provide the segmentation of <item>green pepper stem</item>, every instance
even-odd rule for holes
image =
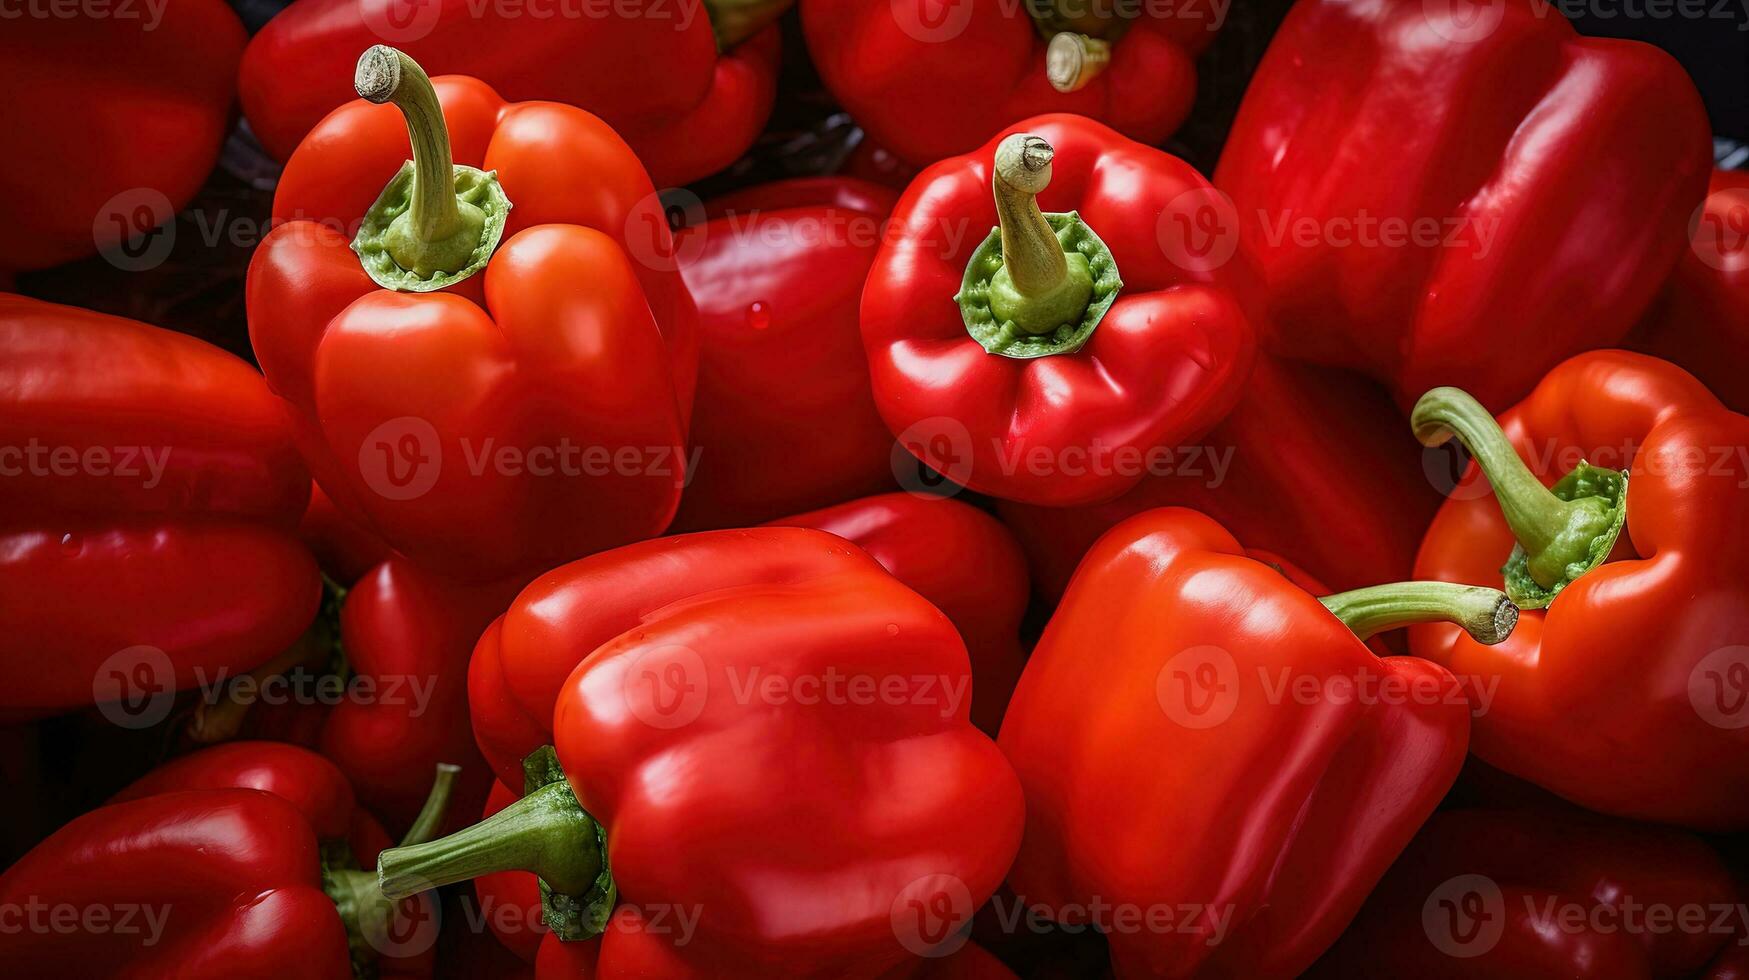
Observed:
[[[705,0],[705,7],[716,38],[719,51],[726,51],[778,20],[793,4],[795,0]]]
[[[1021,332],[1034,335],[1054,333],[1066,324],[1080,324],[1093,300],[1093,282],[1088,257],[1078,251],[1070,255],[1039,207],[1036,196],[1051,182],[1054,148],[1044,138],[1029,134],[1012,134],[996,147],[992,172],[992,188],[998,217],[1002,265],[991,279],[990,308],[1000,324],[1012,323]]]
[[[478,207],[458,200],[454,165],[443,110],[428,76],[416,62],[398,49],[377,44],[366,50],[357,63],[354,81],[358,95],[376,104],[392,103],[402,112],[409,132],[414,169],[410,207],[390,225],[389,253],[401,267],[425,275],[456,272],[468,264],[484,233],[485,217]]]
[[[1072,93],[1084,87],[1105,70],[1111,60],[1111,46],[1109,42],[1079,33],[1064,31],[1054,35],[1048,43],[1046,51],[1046,76],[1053,88],[1062,93]]]
[[[521,870],[534,873],[556,891],[568,894],[585,894],[593,885],[603,868],[595,821],[579,806],[567,783],[560,781],[543,786],[483,821],[438,840],[383,850],[378,859],[377,877],[382,894],[397,900],[430,888],[507,870]]]
[[[438,763],[432,787],[419,813],[400,842],[401,847],[413,846],[430,841],[436,836],[445,819],[457,776],[461,767],[448,763]]]
[[[1461,389],[1442,387],[1430,390],[1419,399],[1412,412],[1411,422],[1417,439],[1428,448],[1442,445],[1455,434],[1486,474],[1510,527],[1529,552],[1550,544],[1570,505],[1550,492],[1526,466],[1489,411]]]
[[[1043,295],[1059,288],[1068,276],[1066,256],[1053,230],[1045,219],[1035,197],[1051,183],[1054,148],[1044,138],[1028,134],[1014,134],[1003,140],[996,150],[992,186],[999,221],[1004,264],[1017,290],[1024,295]]]
[[[1609,503],[1594,497],[1565,500],[1550,491],[1527,467],[1490,413],[1470,395],[1457,388],[1443,387],[1430,390],[1417,401],[1410,418],[1416,437],[1424,446],[1438,446],[1455,434],[1487,477],[1507,523],[1528,558],[1527,569],[1532,579],[1545,589],[1564,582],[1572,567],[1585,562],[1595,541],[1612,530],[1614,514]]]
[[[1381,632],[1419,623],[1448,622],[1458,625],[1481,644],[1492,645],[1504,641],[1512,632],[1518,620],[1519,609],[1504,593],[1491,588],[1430,581],[1411,581],[1364,588],[1323,597],[1318,600],[1363,641]]]

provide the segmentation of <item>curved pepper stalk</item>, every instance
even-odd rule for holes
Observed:
[[[378,859],[377,882],[383,895],[394,901],[428,889],[501,871],[518,870],[531,872],[539,878],[544,920],[564,942],[588,939],[603,932],[616,901],[616,890],[608,867],[605,835],[599,823],[582,808],[569,787],[552,746],[541,747],[524,760],[525,794],[522,799],[479,823],[438,840],[383,850]]]
[[[971,255],[956,299],[968,332],[988,353],[1023,359],[1075,352],[1083,348],[1123,286],[1111,250],[1076,212],[1044,214],[1035,199],[1050,183],[1055,150],[1044,137],[1021,133],[1004,138],[995,151],[992,184],[999,224]]]
[[[1518,623],[1520,609],[1506,594],[1491,588],[1432,581],[1410,581],[1363,588],[1318,598],[1321,603],[1364,642],[1378,633],[1422,623],[1445,622],[1460,626],[1476,641],[1485,645],[1497,645],[1509,637]]]
[[[1418,441],[1431,448],[1457,436],[1488,479],[1517,543],[1501,569],[1507,594],[1522,608],[1545,609],[1566,586],[1608,560],[1625,525],[1628,472],[1597,468],[1584,461],[1551,487],[1544,487],[1519,456],[1495,420],[1480,403],[1459,388],[1438,387],[1421,396],[1410,418]]]
[[[383,44],[365,50],[357,65],[354,82],[358,95],[373,103],[394,103],[406,119],[413,156],[387,185],[367,213],[352,246],[370,278],[385,289],[422,293],[447,288],[484,269],[502,238],[511,205],[494,173],[454,164],[442,107],[427,74],[407,55]]]
[[[345,927],[355,976],[372,976],[378,959],[378,944],[372,938],[389,935],[389,925],[397,916],[396,903],[425,889],[416,889],[400,896],[386,896],[379,888],[374,873],[358,868],[351,848],[343,842],[323,847],[322,888],[334,903]],[[430,793],[417,818],[402,840],[401,847],[416,845],[429,841],[444,822],[459,766],[439,763]]]

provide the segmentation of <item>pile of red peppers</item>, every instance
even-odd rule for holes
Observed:
[[[1243,11],[1205,0],[624,0],[292,0],[279,4],[70,2],[0,11],[0,766],[12,793],[0,826],[0,977],[1062,978],[1749,978],[1749,415],[1749,173],[1715,166],[1712,120],[1688,69],[1653,44],[1587,35],[1539,0],[1296,0]],[[190,260],[229,317],[167,317]],[[1185,148],[1190,133],[1218,132],[1218,153]]]

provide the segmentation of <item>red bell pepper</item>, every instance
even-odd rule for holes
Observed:
[[[330,115],[288,163],[275,199],[275,218],[288,221],[263,240],[247,278],[251,340],[269,381],[291,407],[317,478],[339,507],[364,521],[398,551],[451,577],[491,581],[663,531],[674,511],[684,479],[685,433],[696,362],[693,305],[677,273],[660,267],[671,246],[649,179],[617,135],[581,109],[549,103],[506,104],[485,84],[461,77],[431,82],[406,56],[379,46],[360,59],[360,91],[401,108],[417,148],[407,164],[409,137],[393,107],[354,102]],[[658,251],[641,252],[624,236],[638,229]],[[352,245],[330,223],[349,229],[364,222]],[[452,135],[455,157],[487,168],[450,167]]]
[[[864,293],[860,318],[878,407],[901,444],[941,474],[976,491],[1050,507],[1094,503],[1114,498],[1138,483],[1151,455],[1202,435],[1236,403],[1254,357],[1254,330],[1245,308],[1245,262],[1201,263],[1162,245],[1161,228],[1215,191],[1186,163],[1077,116],[1046,116],[1023,121],[972,154],[944,161],[922,174],[901,199]]]
[[[599,963],[600,949],[606,940],[568,943],[551,934],[540,943],[536,967],[536,980],[592,980],[616,975],[676,977],[693,976],[685,964],[662,958],[634,964],[611,964],[604,970]],[[951,953],[904,962],[878,975],[879,980],[1013,980],[1015,974],[976,943],[967,942]],[[651,927],[651,922],[630,906],[620,908],[607,924],[610,932],[633,935]],[[738,975],[715,971],[706,976]],[[623,972],[617,974],[607,972],[616,969]]]
[[[1391,869],[1342,938],[1313,972],[1313,976],[1465,978],[1514,980],[1560,976],[1583,980],[1699,977],[1709,962],[1740,954],[1748,914],[1729,871],[1702,841],[1676,830],[1618,822],[1578,812],[1458,810],[1436,814]]]
[[[493,779],[473,740],[468,718],[466,672],[468,660],[481,631],[508,606],[522,582],[462,586],[427,572],[398,557],[383,563],[349,590],[340,615],[341,637],[350,679],[348,695],[329,711],[318,740],[321,752],[336,763],[358,789],[361,801],[397,829],[415,821],[429,789],[429,773],[440,762],[461,766],[455,787],[456,815],[464,822],[482,805]]]
[[[1632,347],[1674,362],[1694,374],[1735,411],[1749,410],[1749,282],[1749,171],[1714,171],[1705,205],[1691,227],[1690,248],[1680,257],[1664,295],[1633,338]]]
[[[475,828],[420,847],[385,851],[378,862],[386,895],[513,868],[537,873],[549,894],[547,922],[572,942],[602,931],[616,894],[642,916],[666,915],[661,927],[606,934],[599,958],[604,977],[656,961],[698,972],[875,975],[952,938],[1001,881],[1020,836],[1020,791],[995,744],[970,725],[963,694],[971,676],[964,645],[945,616],[842,538],[800,528],[756,528],[652,540],[583,559],[537,578],[481,639],[470,668],[470,701],[480,746],[505,777],[513,779],[521,758],[528,795]]]
[[[603,118],[629,141],[660,187],[687,183],[725,168],[745,151],[763,127],[772,107],[779,52],[779,31],[771,23],[788,6],[787,0],[741,2],[669,3],[658,0],[625,0],[612,8],[560,7],[482,4],[475,0],[438,0],[409,7],[396,0],[297,0],[263,27],[244,52],[240,80],[242,104],[251,127],[271,155],[284,161],[322,118],[354,97],[346,84],[356,53],[385,40],[435,68],[480,79],[516,101],[549,100],[581,107]]]
[[[1403,450],[1401,419],[1388,397],[1360,377],[1262,356],[1233,411],[1196,446],[1178,450],[1132,490],[1109,504],[1056,509],[1000,501],[999,514],[1020,540],[1040,594],[1054,602],[1093,541],[1124,519],[1159,506],[1184,506],[1204,512],[1247,542],[1291,558],[1320,580],[1340,590],[1409,576],[1421,534],[1440,500],[1434,482],[1445,472]]]
[[[344,844],[361,867],[373,866],[378,853],[393,843],[374,814],[358,805],[353,783],[332,761],[304,747],[276,742],[245,740],[204,748],[160,765],[116,794],[107,802],[114,804],[186,790],[253,789],[276,795],[292,803],[308,822],[319,842]],[[431,769],[424,774],[428,792],[431,787]],[[451,774],[442,777],[447,792]]]
[[[1261,262],[1270,314],[1266,346],[1288,356],[1362,370],[1389,385],[1404,406],[1433,385],[1460,385],[1496,411],[1512,403],[1564,356],[1619,341],[1651,302],[1681,250],[1711,164],[1710,125],[1695,87],[1674,59],[1648,44],[1580,37],[1557,11],[1535,0],[1380,1],[1310,0],[1294,5],[1253,77],[1216,171],[1215,184],[1232,199],[1209,207],[1196,225],[1211,242],[1236,236]]]
[[[896,195],[882,187],[843,178],[804,178],[757,187],[711,203],[711,220],[679,232],[674,243],[681,273],[700,310],[699,371],[690,439],[696,463],[675,520],[676,530],[691,530],[744,526],[893,487],[892,439],[875,408],[857,320],[862,289]]]
[[[872,555],[887,571],[935,605],[951,620],[968,647],[972,672],[972,721],[993,738],[1026,659],[1018,635],[1029,594],[1025,561],[1014,538],[1002,524],[981,510],[959,501],[907,493],[891,493],[853,501],[771,522],[776,525],[817,528],[847,539]]]
[[[237,68],[246,38],[241,23],[223,0],[179,0],[173,3],[118,6],[106,16],[70,8],[11,8],[0,40],[0,135],[0,193],[6,201],[7,230],[0,238],[0,271],[43,268],[104,251],[126,264],[153,258],[149,235],[193,198],[212,170],[230,123]]]
[[[383,899],[371,873],[356,866],[389,842],[379,828],[356,809],[351,788],[338,770],[313,752],[277,743],[232,743],[176,760],[122,791],[112,803],[75,819],[0,875],[0,908],[12,910],[8,942],[0,945],[0,970],[15,976],[65,975],[70,966],[86,974],[201,977],[278,975],[294,961],[301,976],[345,978],[360,970],[395,976],[427,976],[438,923],[424,903],[393,903]],[[408,836],[410,843],[428,839],[444,808],[450,772],[440,772],[426,813]]]
[[[1218,4],[1191,3],[1148,6],[1056,0],[1025,4],[975,0],[947,5],[921,0],[801,0],[802,23],[813,60],[833,95],[874,139],[916,166],[970,151],[1013,120],[1051,111],[1093,117],[1141,143],[1162,144],[1188,115],[1196,90],[1195,60],[1221,26],[1226,8]]]
[[[1749,579],[1749,418],[1727,411],[1699,382],[1676,366],[1640,354],[1599,350],[1565,361],[1497,424],[1479,404],[1455,389],[1436,389],[1422,398],[1412,418],[1417,436],[1431,446],[1457,435],[1480,463],[1465,480],[1485,476],[1494,493],[1466,490],[1447,499],[1427,532],[1417,563],[1417,577],[1501,587],[1527,610],[1520,630],[1501,648],[1482,648],[1448,628],[1429,626],[1411,632],[1411,650],[1499,690],[1488,710],[1477,717],[1474,750],[1483,760],[1595,811],[1711,829],[1749,826],[1749,666],[1744,598]]]
[[[169,714],[169,692],[261,664],[294,642],[316,612],[321,587],[316,565],[295,536],[310,486],[281,409],[259,375],[243,361],[188,336],[97,313],[0,293],[0,579],[0,660],[8,680],[0,689],[0,707],[41,712],[115,700],[118,721],[145,727]]]
[[[299,526],[299,535],[315,557],[324,574],[337,582],[354,583],[393,554],[392,549],[367,527],[339,509],[318,485],[313,484],[310,501]]]
[[[1195,511],[1165,507],[1114,527],[1087,555],[1030,659],[1004,720],[1000,741],[1026,791],[1027,829],[1009,884],[1028,905],[1062,924],[1096,925],[1108,934],[1115,975],[1293,977],[1325,950],[1452,783],[1465,755],[1470,713],[1464,692],[1444,669],[1420,659],[1376,657],[1362,641],[1381,630],[1436,617],[1464,623],[1486,642],[1510,632],[1515,610],[1498,591],[1440,583],[1398,583],[1315,599],[1275,568],[1246,556],[1229,532]]]
[[[471,823],[485,799],[493,778],[475,743],[469,722],[466,687],[467,664],[480,632],[508,606],[524,581],[462,585],[422,569],[396,555],[370,571],[324,613],[331,639],[268,672],[270,677],[201,707],[194,735],[202,743],[222,742],[240,733],[291,740],[323,753],[357,788],[361,801],[394,828],[411,826],[426,799],[432,767],[449,763],[462,769],[455,781],[452,829]]]

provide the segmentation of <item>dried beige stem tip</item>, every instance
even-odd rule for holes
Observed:
[[[1059,92],[1068,93],[1076,91],[1088,84],[1104,70],[1110,62],[1111,48],[1109,42],[1072,32],[1059,32],[1051,38],[1046,50],[1046,68],[1048,81]]]

